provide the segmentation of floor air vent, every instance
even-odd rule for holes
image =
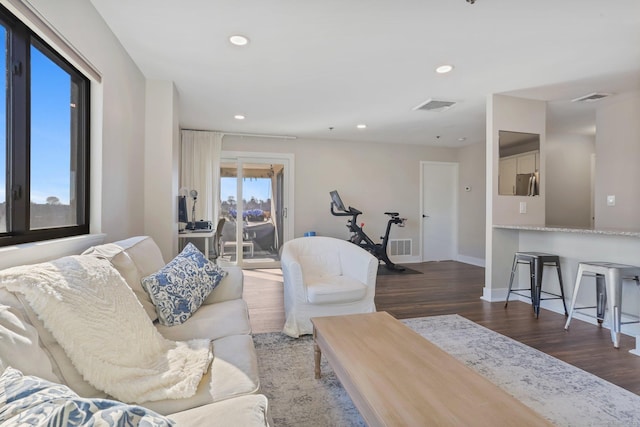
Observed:
[[[411,255],[412,251],[412,239],[389,239],[389,256],[404,255]]]

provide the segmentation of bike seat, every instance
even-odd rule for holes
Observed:
[[[385,214],[390,216],[395,217],[399,216],[399,213],[395,212],[385,212]]]

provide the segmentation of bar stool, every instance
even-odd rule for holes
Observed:
[[[566,316],[567,314],[559,256],[551,254],[539,252],[516,252],[514,256],[513,264],[509,283],[508,292],[505,304],[505,308],[507,307],[510,295],[512,292],[520,296],[531,298],[533,309],[537,319],[539,315],[540,305],[540,301],[552,299],[562,299]],[[559,295],[542,290],[543,266],[554,266],[557,271],[561,294]],[[529,264],[530,272],[530,288],[512,289],[513,281],[516,270],[519,264]],[[525,291],[530,290],[530,296],[519,293],[516,291]],[[542,298],[542,294],[551,295],[552,297],[546,298]]]
[[[621,324],[639,323],[640,319],[635,321],[621,322],[621,315],[622,293],[623,280],[627,279],[635,281],[637,285],[640,285],[640,267],[628,265],[605,262],[581,262],[579,265],[574,288],[570,311],[565,326],[565,330],[569,329],[569,325],[575,311],[596,308],[596,316],[585,314],[587,316],[596,318],[600,325],[605,318],[605,312],[608,304],[612,340],[615,348],[619,348]],[[575,307],[576,301],[581,280],[584,275],[595,276],[596,282],[596,306]]]

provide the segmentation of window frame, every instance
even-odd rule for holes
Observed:
[[[27,26],[4,7],[0,6],[0,22],[7,30],[7,54],[6,77],[7,81],[6,154],[6,204],[7,232],[0,232],[0,247],[5,246],[89,234],[90,202],[90,79],[75,67]],[[71,115],[69,119],[72,137],[70,147],[71,164],[75,166],[75,191],[76,225],[34,229],[30,229],[30,178],[31,174],[30,155],[30,104],[31,100],[30,75],[30,52],[32,45],[63,70],[68,73],[78,89],[77,122],[74,127]]]

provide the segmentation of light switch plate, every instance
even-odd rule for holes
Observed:
[[[615,206],[615,195],[608,195],[607,198],[607,206]]]
[[[520,202],[519,210],[520,214],[526,214],[527,212],[527,203],[525,202]]]

